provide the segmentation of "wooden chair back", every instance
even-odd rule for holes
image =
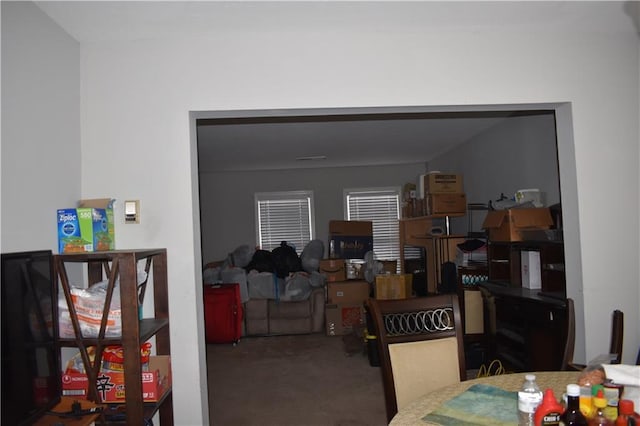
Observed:
[[[609,353],[617,355],[615,359],[610,362],[613,364],[620,364],[622,359],[623,344],[624,326],[624,315],[622,311],[618,310],[614,310],[612,317],[612,328],[611,335],[610,348]]]
[[[462,321],[458,298],[456,294],[448,294],[428,297],[394,300],[383,300],[369,299],[366,304],[373,323],[373,331],[377,337],[385,397],[387,419],[389,423],[396,413],[410,402],[431,391],[466,379]]]
[[[566,299],[567,319],[565,329],[565,347],[560,370],[565,371],[573,371],[577,369],[573,364],[575,344],[575,312],[574,301],[570,298]]]
[[[561,370],[566,371],[580,370],[586,366],[573,363],[575,343],[575,314],[574,303],[572,299],[567,298],[567,321],[565,330],[566,340]],[[612,316],[612,326],[609,353],[617,357],[611,360],[611,364],[620,364],[622,359],[624,327],[624,315],[622,311],[618,310],[614,310]]]

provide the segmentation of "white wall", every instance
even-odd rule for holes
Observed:
[[[298,190],[312,190],[314,194],[315,225],[316,237],[324,242],[326,250],[329,220],[344,218],[343,192],[344,188],[385,187],[400,187],[408,182],[416,182],[418,175],[425,172],[425,163],[391,166],[297,169],[278,171],[207,173],[200,176],[200,195],[203,262],[224,259],[228,253],[241,244],[256,245],[254,193],[263,192]]]
[[[200,268],[199,233],[194,147],[188,111],[284,108],[315,108],[422,105],[467,105],[566,102],[559,115],[572,118],[573,128],[563,129],[560,150],[560,171],[566,215],[575,218],[575,226],[568,230],[567,243],[576,255],[568,259],[568,282],[577,300],[580,316],[584,299],[586,338],[583,329],[578,329],[577,362],[599,353],[608,346],[609,316],[614,307],[624,310],[629,325],[625,337],[625,361],[634,358],[640,339],[638,325],[639,173],[638,36],[626,22],[619,3],[581,3],[579,14],[530,26],[532,3],[524,5],[524,25],[497,24],[485,27],[458,25],[457,15],[431,23],[432,13],[460,7],[444,3],[416,2],[386,16],[385,26],[369,26],[360,14],[343,14],[316,27],[287,14],[289,5],[282,5],[275,16],[248,13],[241,22],[247,26],[211,32],[209,37],[83,45],[81,50],[82,112],[82,198],[109,195],[117,199],[141,199],[142,224],[118,226],[118,248],[167,246],[176,425],[203,425],[208,421]],[[358,8],[395,8],[394,4],[362,4]],[[326,3],[325,12],[337,6]]]
[[[57,252],[56,209],[74,207],[81,196],[80,101],[80,44],[63,31],[31,2],[2,2],[2,95],[1,246],[2,252],[41,249],[51,249]]]

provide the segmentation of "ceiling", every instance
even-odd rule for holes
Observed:
[[[316,167],[367,166],[373,165],[412,164],[428,161],[507,119],[513,112],[460,112],[450,113],[434,112],[412,113],[324,114],[308,116],[292,115],[198,121],[198,140],[199,172],[288,169]]]
[[[419,28],[474,31],[486,29],[547,31],[559,25],[581,31],[618,31],[637,21],[638,3],[618,2],[630,20],[614,8],[602,6],[601,2],[434,2],[301,1],[295,2],[243,1],[35,1],[36,5],[81,44],[202,36],[243,31],[258,32],[284,28],[295,30],[340,31],[374,30],[378,31]],[[199,172],[218,171],[415,163],[428,161],[506,119],[510,111],[483,113],[481,106],[472,112],[458,111],[451,113],[434,110],[418,114],[339,112],[307,112],[288,116],[286,110],[220,120],[200,120],[198,128]],[[295,160],[300,157],[325,157],[321,160]]]

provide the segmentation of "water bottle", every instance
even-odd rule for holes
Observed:
[[[519,426],[534,426],[534,417],[536,409],[542,400],[542,393],[536,382],[536,376],[532,374],[527,374],[523,385],[518,394],[518,422]]]

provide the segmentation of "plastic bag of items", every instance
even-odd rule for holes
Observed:
[[[78,320],[82,337],[88,338],[97,337],[100,330],[107,295],[108,279],[94,284],[87,288],[72,286],[69,289]],[[119,280],[116,280],[111,300],[105,331],[105,337],[121,337],[122,330]],[[68,305],[63,292],[60,292],[58,301],[59,313],[59,334],[61,338],[75,338],[75,335]],[[137,278],[139,284],[147,280],[147,274],[143,265],[139,265]]]

